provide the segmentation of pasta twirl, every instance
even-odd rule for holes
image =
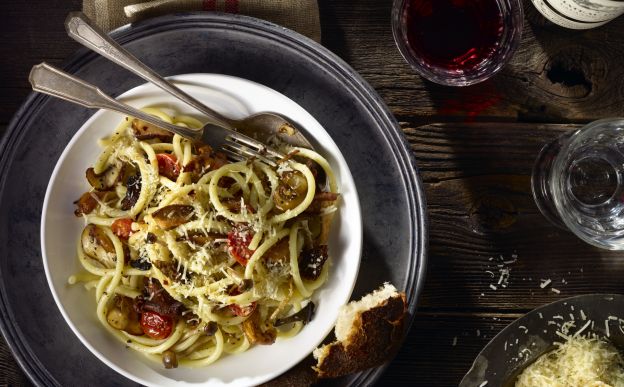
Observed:
[[[213,151],[209,145],[190,141],[128,116],[114,131],[112,136],[101,141],[104,150],[85,174],[92,188],[78,199],[76,215],[84,217],[86,226],[77,244],[78,259],[84,270],[68,279],[71,284],[83,283],[86,289],[94,289],[98,319],[107,330],[127,346],[151,358],[162,359],[165,367],[188,366],[202,367],[216,361],[225,354],[238,354],[257,344],[272,344],[277,338],[295,336],[312,315],[311,295],[326,281],[329,269],[327,249],[328,231],[339,197],[333,172],[326,160],[313,150],[296,148],[275,168],[254,159],[230,164],[223,154]],[[201,123],[190,117],[169,115],[162,110],[143,109],[166,121],[197,128]]]

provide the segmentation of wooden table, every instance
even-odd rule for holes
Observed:
[[[548,223],[537,210],[530,193],[530,175],[533,162],[541,146],[572,126],[599,118],[624,115],[624,17],[603,27],[585,32],[566,30],[549,24],[526,1],[526,20],[522,43],[511,63],[492,80],[467,88],[442,87],[424,81],[409,68],[395,48],[390,27],[391,0],[320,1],[323,44],[346,60],[379,92],[399,120],[416,156],[427,194],[430,225],[430,244],[428,273],[416,320],[402,349],[378,385],[449,386],[457,384],[483,346],[508,323],[533,308],[564,297],[595,292],[624,292],[624,254],[598,250],[576,239],[573,235]],[[44,60],[58,65],[78,47],[65,36],[62,22],[69,11],[80,9],[80,0],[33,0],[26,2],[1,2],[0,13],[3,42],[0,51],[0,130],[4,128],[29,91],[26,77],[32,65]],[[0,345],[0,385],[29,385],[3,341]],[[513,261],[508,286],[494,291],[489,285],[498,281],[497,260]],[[539,287],[540,279],[550,278],[560,294]]]

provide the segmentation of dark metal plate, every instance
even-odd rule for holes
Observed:
[[[607,328],[605,324],[609,325],[608,340],[621,350],[624,346],[624,324],[612,317],[624,318],[624,295],[612,294],[589,294],[563,299],[535,309],[510,324],[489,342],[476,358],[471,368],[460,383],[460,387],[476,387],[487,381],[487,386],[499,386],[512,387],[517,377],[525,368],[539,357],[555,348],[554,342],[561,342],[565,339],[556,334],[562,324],[573,319],[574,327],[570,328],[569,334],[573,334],[582,328],[591,320],[593,323],[586,327],[582,334],[590,332],[602,337],[607,337]]]
[[[357,298],[379,286],[383,281],[390,281],[408,294],[409,312],[413,315],[424,278],[426,241],[425,198],[411,152],[395,120],[375,91],[352,69],[332,53],[310,40],[282,27],[248,17],[210,13],[193,13],[161,17],[118,29],[111,35],[130,51],[164,76],[189,73],[221,73],[248,79],[275,89],[297,102],[320,122],[340,148],[354,177],[362,206],[364,226],[364,247],[360,272],[353,297]],[[35,384],[43,386],[64,385],[90,385],[125,386],[134,384],[111,370],[88,351],[66,325],[52,298],[43,271],[39,240],[40,214],[44,195],[53,167],[68,141],[94,111],[44,96],[31,94],[14,117],[0,146],[0,328],[20,364]],[[63,67],[114,96],[145,82],[107,60],[85,50],[80,50]],[[369,385],[379,377],[384,366],[335,381],[339,385]]]

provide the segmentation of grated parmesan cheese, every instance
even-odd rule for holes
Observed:
[[[618,351],[609,343],[595,337],[589,338],[575,335],[562,343],[556,343],[556,349],[540,357],[520,374],[516,380],[515,387],[553,387],[576,386],[593,386],[597,387],[624,386],[624,360]],[[589,326],[589,322],[576,333],[578,334]]]

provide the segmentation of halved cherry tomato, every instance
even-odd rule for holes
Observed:
[[[228,305],[229,308],[235,316],[246,317],[253,313],[256,308],[256,302],[252,302],[252,303],[248,305],[243,307],[237,304],[232,304]]]
[[[181,170],[180,166],[177,162],[177,158],[173,155],[165,153],[160,153],[156,155],[158,163],[159,170],[159,174],[164,176],[174,181],[177,180]]]
[[[162,339],[167,338],[171,334],[173,326],[173,319],[167,316],[164,316],[152,311],[146,311],[141,314],[140,324],[144,333],[151,338],[156,339]]]
[[[253,233],[251,230],[239,227],[235,227],[229,232],[227,237],[228,241],[228,250],[232,257],[242,265],[245,266],[252,255],[254,251],[247,248],[248,247],[253,237]]]
[[[131,234],[132,234],[132,230],[131,225],[132,227],[133,220],[129,218],[116,219],[112,224],[111,228],[114,234],[123,239],[128,239]]]

